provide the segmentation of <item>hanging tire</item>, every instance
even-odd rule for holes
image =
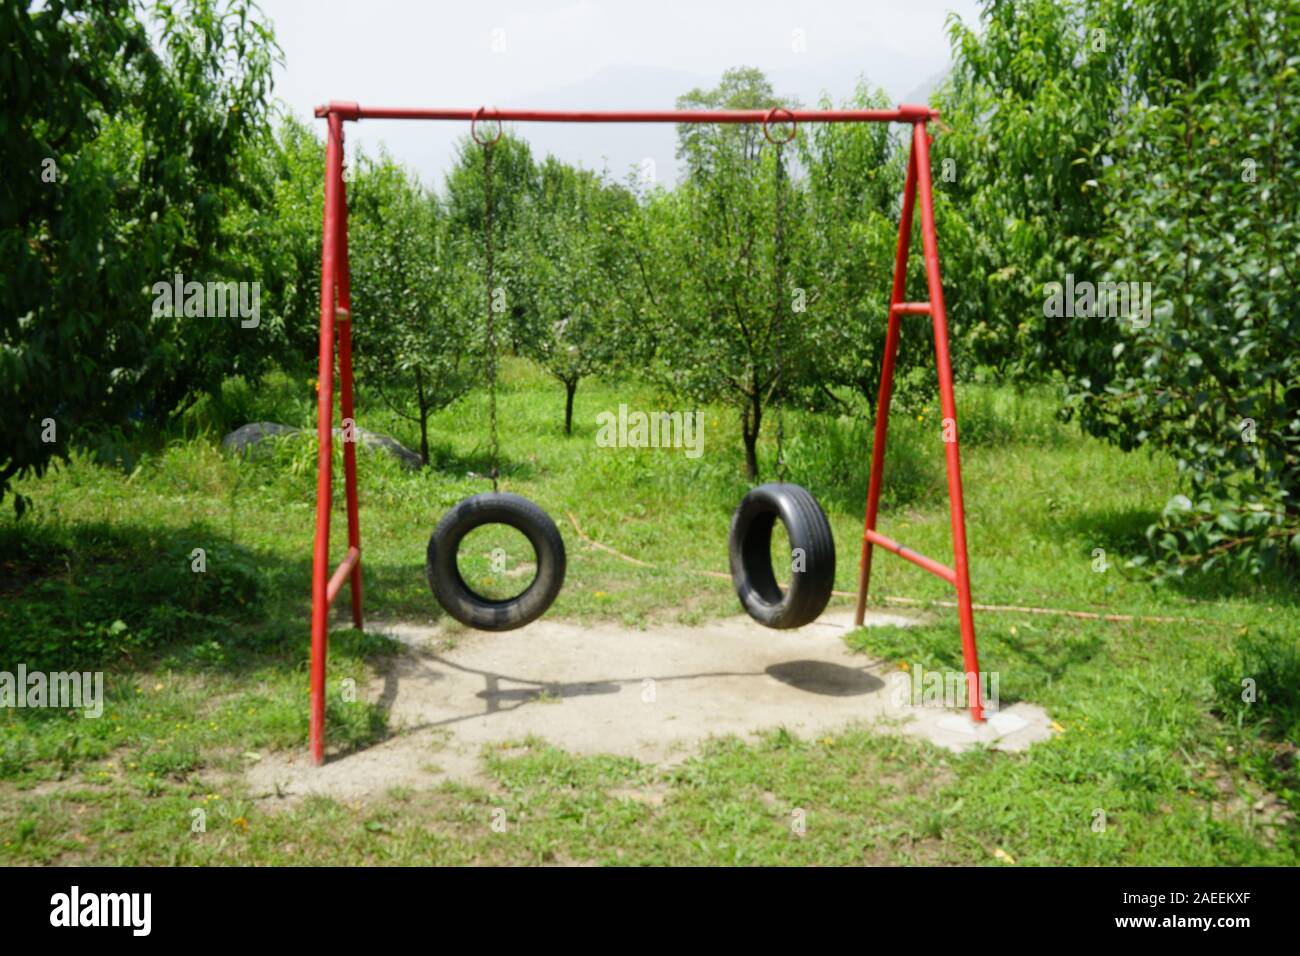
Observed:
[[[814,621],[829,603],[835,577],[835,550],[829,522],[815,498],[801,486],[783,483],[769,483],[752,489],[739,504],[732,518],[729,545],[731,573],[740,602],[749,615],[763,625],[778,629],[796,628]],[[783,593],[776,580],[771,557],[771,535],[777,519],[785,526],[792,550],[790,584]]]
[[[549,608],[561,590],[566,570],[566,555],[563,540],[554,522],[540,507],[522,496],[500,492],[487,492],[462,500],[441,518],[430,538],[427,551],[426,578],[435,598],[451,617],[466,625],[480,630],[505,631],[521,627],[537,619]],[[460,543],[469,532],[484,524],[503,524],[515,528],[528,539],[536,555],[536,575],[528,587],[516,597],[500,600],[485,597],[470,589],[461,575],[457,559]]]

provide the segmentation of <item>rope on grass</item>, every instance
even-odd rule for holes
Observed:
[[[972,603],[972,609],[985,612],[1018,613],[1067,617],[1082,620],[1095,620],[1116,623],[1129,623],[1133,622],[1174,624],[1185,623],[1218,624],[1225,623],[1196,618],[1178,618],[1174,617],[1091,612],[1067,609],[1014,605]],[[587,544],[631,564],[652,569],[658,566],[625,554],[588,536],[581,527],[574,513],[570,510],[566,513],[578,536]],[[958,608],[958,603],[954,601],[931,599],[919,599],[886,595],[879,598],[884,603],[908,606]],[[700,575],[727,580],[732,579],[730,574],[710,570],[688,569]],[[833,589],[832,596],[851,598],[856,598],[856,593]]]
[[[596,541],[585,534],[580,526],[576,517],[572,511],[567,511],[566,513],[578,536],[586,543],[598,549],[615,556],[631,564],[654,569],[655,565],[624,554],[600,542]]]
[[[1183,618],[1160,616],[1132,615],[1116,613],[1100,613],[1065,609],[1028,606],[972,603],[972,609],[981,611],[1019,613],[1062,616],[1084,620],[1095,620],[1119,623],[1127,622],[1220,624],[1225,623],[1196,618]],[[895,604],[957,608],[958,602],[943,600],[926,600],[892,596],[882,596],[884,602]],[[833,591],[832,595],[846,597],[857,597],[853,592]]]

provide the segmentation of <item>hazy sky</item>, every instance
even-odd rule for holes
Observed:
[[[923,99],[950,62],[945,22],[950,10],[971,25],[978,20],[978,0],[754,0],[750,2],[570,0],[441,3],[412,0],[259,0],[273,23],[287,63],[277,71],[276,95],[299,116],[310,119],[314,105],[333,99],[391,106],[590,108],[671,108],[677,96],[696,86],[714,86],[725,68],[742,65],[762,68],[780,92],[814,106],[824,91],[837,100],[849,96],[859,75],[885,90],[892,101]],[[605,165],[621,179],[630,166],[652,158],[660,181],[673,181],[675,137],[673,126],[519,124],[516,128],[536,149],[597,170]],[[359,141],[370,152],[385,143],[393,155],[439,186],[467,123],[364,121],[348,125],[349,154]]]

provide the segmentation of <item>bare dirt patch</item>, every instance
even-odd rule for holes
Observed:
[[[859,724],[919,736],[956,751],[981,744],[1014,751],[1051,735],[1050,720],[1038,707],[1018,703],[977,727],[962,713],[909,705],[896,691],[896,665],[851,653],[842,639],[852,627],[851,610],[831,610],[815,623],[792,631],[772,631],[743,616],[691,627],[660,623],[642,631],[611,623],[589,626],[543,620],[511,633],[448,633],[436,626],[395,623],[373,626],[403,643],[407,650],[391,660],[374,695],[388,709],[394,736],[366,750],[329,757],[321,768],[312,767],[305,753],[270,755],[248,770],[248,781],[258,795],[296,797],[316,793],[351,799],[380,795],[395,787],[428,787],[450,778],[491,788],[479,761],[482,748],[536,736],[571,753],[627,755],[647,764],[670,765],[686,758],[710,737],[732,735],[747,739],[777,727],[809,737]],[[867,625],[908,625],[912,618],[874,612]]]

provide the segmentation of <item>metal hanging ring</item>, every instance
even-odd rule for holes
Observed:
[[[772,107],[765,116],[762,123],[762,131],[768,142],[774,145],[783,145],[792,141],[797,133],[797,122],[792,111],[783,107]],[[769,123],[774,122],[788,122],[790,127],[788,136],[782,140],[774,140],[769,127]]]
[[[493,117],[497,125],[496,133],[495,137],[489,140],[485,140],[480,138],[477,131],[477,125],[480,119],[485,119],[486,107],[481,106],[475,112],[472,117],[470,134],[473,140],[481,146],[491,146],[496,144],[501,138],[503,134],[503,126],[500,119]]]

